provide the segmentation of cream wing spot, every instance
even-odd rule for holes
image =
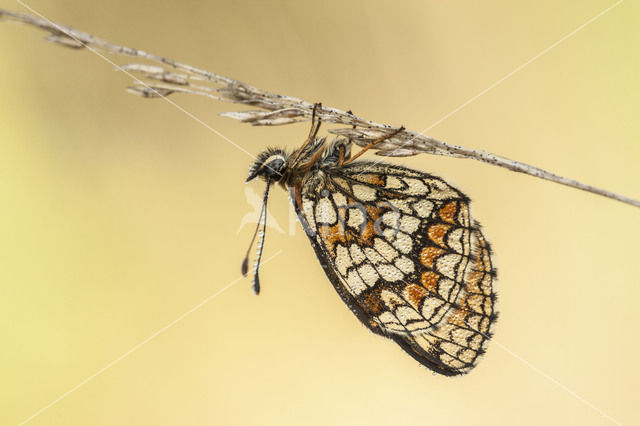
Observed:
[[[459,198],[460,194],[450,186],[444,182],[438,179],[428,179],[431,189],[430,197],[434,199],[439,199],[439,200],[455,198]]]
[[[399,189],[403,187],[404,185],[400,179],[398,177],[394,176],[387,176],[386,183],[386,187],[390,189]]]
[[[360,185],[356,184],[352,188],[354,196],[359,199],[363,201],[372,201],[376,200],[376,190],[373,188],[364,185]]]
[[[484,313],[483,309],[484,301],[484,296],[476,294],[472,294],[467,297],[466,301],[469,307],[474,311],[478,313]]]
[[[411,321],[418,321],[423,319],[421,315],[410,306],[401,306],[396,309],[395,315],[400,321],[404,325]]]
[[[405,332],[405,329],[399,321],[394,315],[387,311],[388,312],[384,312],[378,316],[379,320],[384,326],[385,329],[392,332]]]
[[[424,300],[422,308],[422,313],[424,317],[430,320],[430,322],[435,322],[431,320],[433,318],[437,311],[445,302],[437,298],[433,297],[429,297]]]
[[[396,258],[395,264],[398,269],[407,274],[412,273],[415,271],[415,267],[414,262],[410,260],[407,256],[403,256],[397,259]]]
[[[400,221],[400,230],[406,233],[411,234],[416,232],[420,224],[420,220],[412,216],[407,215],[403,215]]]
[[[461,262],[462,256],[454,253],[441,256],[436,260],[436,268],[439,273],[450,279],[455,280],[456,276],[455,270],[457,265]]]
[[[392,243],[393,246],[398,249],[401,253],[408,254],[411,252],[413,244],[412,239],[406,234],[402,232],[397,232],[394,239]]]
[[[385,262],[385,260],[377,251],[372,248],[368,247],[364,247],[364,252],[369,261],[373,263],[373,264],[377,264]]]
[[[341,177],[337,176],[333,176],[332,178],[334,183],[338,185],[337,186],[344,190],[348,190],[349,189],[349,185],[345,179]]]
[[[385,304],[388,308],[393,310],[397,306],[406,305],[405,301],[399,296],[395,292],[388,290],[383,290],[380,294],[380,298]]]
[[[410,195],[416,195],[420,196],[428,193],[429,189],[422,180],[418,179],[410,178],[403,178],[408,187],[404,192]]]
[[[360,231],[360,227],[365,223],[365,217],[361,209],[357,208],[350,208],[348,211],[347,225]]]
[[[384,213],[382,216],[382,223],[394,229],[398,229],[398,228],[400,224],[400,213],[395,211],[391,211]]]
[[[475,351],[467,348],[462,351],[458,353],[458,358],[468,364],[473,362],[477,355]]]
[[[488,297],[485,297],[484,302],[484,310],[485,314],[490,315],[493,313],[493,304],[492,300]]]
[[[389,282],[394,282],[402,280],[404,275],[399,269],[394,266],[387,264],[382,264],[377,267],[379,273],[383,279]]]
[[[478,330],[486,334],[488,331],[489,333],[490,324],[489,319],[486,317],[482,317],[480,321],[480,326]]]
[[[351,270],[348,274],[346,281],[347,285],[350,289],[353,294],[357,296],[364,292],[368,288],[358,274],[356,270]]]
[[[365,255],[357,244],[352,244],[349,249],[352,259],[355,264],[359,264],[363,262],[366,258],[366,256]]]
[[[467,317],[466,322],[469,327],[475,330],[478,330],[480,325],[481,316],[476,314],[472,314]]]
[[[365,170],[362,171],[358,170],[355,172],[364,173],[376,173],[388,175],[390,171],[390,168],[388,164],[375,163],[371,163],[368,165],[363,165],[353,166],[354,169],[364,168]],[[415,170],[402,168],[401,172],[401,176],[421,177],[424,174]]]
[[[456,344],[451,342],[444,341],[442,342],[441,343],[440,348],[446,353],[452,356],[455,356],[457,352],[460,348],[460,346]]]
[[[426,200],[421,200],[413,204],[413,208],[418,215],[419,216],[423,218],[431,217],[430,216],[434,207],[434,203],[430,201]]]
[[[460,345],[466,345],[468,340],[469,339],[475,334],[477,334],[472,331],[460,328],[457,328],[452,331],[451,336],[452,334],[452,340],[456,343]]]
[[[483,337],[481,334],[477,334],[477,332],[474,337],[470,339],[470,346],[476,348],[480,348],[482,345],[483,341]]]
[[[412,210],[410,206],[408,201],[404,199],[390,199],[392,200],[388,200],[388,203],[396,209],[403,213],[411,214]]]
[[[418,334],[419,333],[424,332],[425,329],[430,329],[433,325],[428,322],[424,320],[420,321],[414,321],[404,327],[409,331],[409,332]]]
[[[465,249],[466,241],[468,237],[468,231],[464,228],[457,228],[450,232],[447,238],[447,242],[450,248],[454,251],[460,254],[468,254],[468,246],[466,251]]]
[[[457,215],[457,220],[463,227],[467,227],[467,229],[470,225],[469,211],[468,206],[466,206],[460,210]]]
[[[334,192],[332,196],[336,206],[345,206],[347,203],[346,197],[341,193],[337,192]]]
[[[374,286],[378,280],[379,276],[374,267],[369,263],[365,263],[358,268],[358,272],[363,281],[369,286]]]
[[[311,200],[304,198],[302,202],[303,208],[304,218],[313,232],[317,230],[314,217],[314,211],[313,207],[314,203]]]
[[[321,198],[318,202],[316,206],[316,223],[333,224],[336,222],[337,218],[336,211],[333,206],[331,202],[326,198]]]
[[[374,249],[383,256],[385,260],[389,262],[396,258],[399,254],[398,251],[381,238],[374,238]]]
[[[438,282],[438,292],[441,297],[446,300],[450,300],[451,292],[455,287],[456,285],[454,281],[449,279],[440,279]]]
[[[352,264],[351,257],[347,248],[342,245],[336,245],[336,254],[335,263],[337,268],[339,272],[342,276],[346,276],[347,269],[354,265]]]

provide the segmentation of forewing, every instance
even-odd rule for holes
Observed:
[[[469,198],[437,177],[395,165],[367,162],[355,162],[348,165],[324,170],[321,178],[314,177],[313,185],[294,186],[291,192],[295,207],[324,269],[337,291],[361,321],[373,331],[391,338],[422,364],[439,373],[447,375],[463,374],[471,370],[482,353],[496,317],[494,310],[495,296],[492,284],[495,275],[491,263],[489,247],[478,226],[469,218]]]

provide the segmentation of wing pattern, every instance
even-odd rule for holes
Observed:
[[[337,167],[320,168],[310,172],[303,182],[290,188],[292,201],[326,274],[344,301],[364,324],[374,332],[392,339],[423,365],[443,375],[457,375],[469,372],[483,353],[497,315],[495,311],[496,295],[493,286],[495,272],[492,266],[490,249],[477,224],[469,215],[469,198],[439,178],[425,173],[389,164],[360,161]]]

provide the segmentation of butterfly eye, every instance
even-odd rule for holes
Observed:
[[[282,175],[283,169],[284,171],[285,162],[284,158],[276,158],[263,165],[261,174],[262,174],[269,178],[278,180]]]

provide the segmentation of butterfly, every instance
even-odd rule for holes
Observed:
[[[497,318],[494,282],[496,275],[491,259],[491,249],[478,224],[469,215],[469,197],[440,178],[423,172],[387,163],[355,160],[373,146],[402,132],[402,128],[372,141],[355,155],[351,155],[351,140],[339,137],[330,142],[317,136],[321,121],[316,120],[316,103],[309,135],[300,148],[290,153],[282,149],[270,148],[261,153],[251,167],[247,182],[259,177],[266,182],[260,219],[250,245],[260,235],[254,270],[253,289],[256,294],[260,291],[259,268],[266,228],[266,207],[271,185],[276,183],[288,191],[296,213],[329,280],[346,305],[369,330],[392,340],[422,365],[439,374],[450,376],[465,374],[472,370],[485,350]],[[242,266],[243,275],[248,272],[248,251]]]

